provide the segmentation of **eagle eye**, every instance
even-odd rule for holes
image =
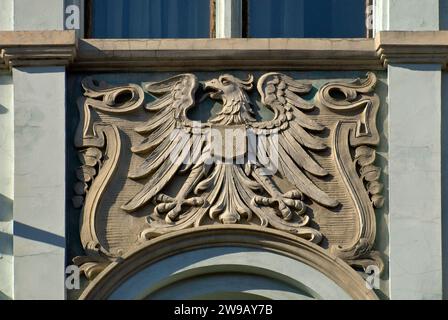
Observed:
[[[229,85],[230,84],[231,84],[230,80],[226,77],[225,76],[221,76],[219,79],[222,85],[223,84],[225,86]]]

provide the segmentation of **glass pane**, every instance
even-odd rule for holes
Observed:
[[[91,37],[94,38],[209,38],[210,0],[124,0],[93,0],[93,7],[92,28]]]
[[[443,0],[441,1],[440,2],[439,14],[440,18],[440,30],[448,30],[448,0]]]
[[[249,0],[249,24],[248,29],[249,37],[260,38],[273,38],[277,37],[282,38],[354,38],[365,37],[366,33],[365,18],[365,0]]]

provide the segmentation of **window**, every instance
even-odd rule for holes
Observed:
[[[366,8],[373,0],[130,0],[86,0],[87,6],[87,37],[94,38],[207,38],[215,35],[218,28],[229,28],[230,23],[232,30],[231,35],[253,38],[357,38],[366,37]],[[214,11],[219,11],[220,17],[227,16],[221,27],[215,18],[218,13]],[[230,5],[224,5],[224,1],[232,1]]]
[[[248,0],[248,37],[261,38],[273,37],[294,38],[357,38],[366,36],[365,14],[366,8],[366,0]]]
[[[89,9],[91,20],[87,29],[89,37],[94,38],[208,38],[210,34],[210,0],[122,0],[90,0]]]

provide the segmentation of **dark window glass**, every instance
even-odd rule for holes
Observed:
[[[277,37],[286,38],[357,38],[366,36],[365,16],[366,0],[249,0],[248,15],[248,36],[256,38],[273,38]]]
[[[92,0],[92,21],[90,37],[95,38],[209,38],[210,0]]]

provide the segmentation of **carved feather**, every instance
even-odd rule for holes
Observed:
[[[309,172],[317,176],[324,176],[329,173],[319,165],[317,163],[297,142],[291,134],[290,130],[286,130],[281,133],[282,137],[278,141],[296,163],[299,166]]]
[[[163,189],[163,188],[173,177],[179,168],[182,164],[182,162],[178,162],[164,161],[161,165],[144,186],[135,196],[124,205],[122,207],[123,210],[130,212],[134,211],[139,208],[150,200]]]
[[[175,128],[175,120],[171,119],[163,123],[155,130],[137,145],[132,147],[131,151],[135,153],[142,153],[147,152],[152,150],[160,144],[165,140],[170,138],[170,135]]]
[[[136,170],[131,172],[129,175],[130,178],[136,179],[145,177],[156,170],[163,162],[167,161],[170,157],[173,158],[172,156],[176,149],[184,147],[187,143],[186,139],[182,139],[180,131],[172,140],[167,139],[162,143],[138,166]]]
[[[279,132],[277,145],[270,136],[268,140],[269,146],[262,142],[260,147],[265,149],[270,158],[273,152],[277,152],[277,164],[279,173],[290,181],[302,192],[315,201],[323,205],[331,207],[338,205],[338,201],[332,199],[306,176],[304,171],[317,176],[324,176],[328,173],[306,150],[323,150],[327,147],[315,136],[306,130],[321,131],[325,128],[303,112],[314,109],[313,104],[304,100],[299,96],[310,92],[312,86],[307,83],[301,83],[281,73],[267,73],[258,80],[257,88],[261,96],[261,101],[269,108],[274,111],[274,119],[258,124],[258,128],[269,129],[273,132]],[[258,160],[263,163],[266,159],[262,156]]]
[[[188,130],[184,130],[187,110],[194,105],[194,96],[198,86],[198,82],[196,76],[192,74],[183,74],[162,81],[144,84],[144,90],[151,94],[160,95],[156,100],[146,105],[146,109],[158,112],[144,124],[135,130],[146,137],[140,143],[132,147],[132,152],[139,154],[150,153],[128,176],[133,179],[140,179],[152,175],[139,192],[122,207],[125,211],[134,211],[144,205],[160,192],[174,176],[188,162],[189,152],[192,147],[200,148],[204,145],[198,142],[199,137],[194,138]],[[196,149],[195,154],[201,153]]]
[[[166,108],[161,110],[157,113],[149,120],[143,125],[140,126],[135,128],[135,131],[142,134],[150,132],[158,128],[159,127],[168,120],[169,120],[171,115],[172,115],[172,110],[169,109],[171,108]]]

